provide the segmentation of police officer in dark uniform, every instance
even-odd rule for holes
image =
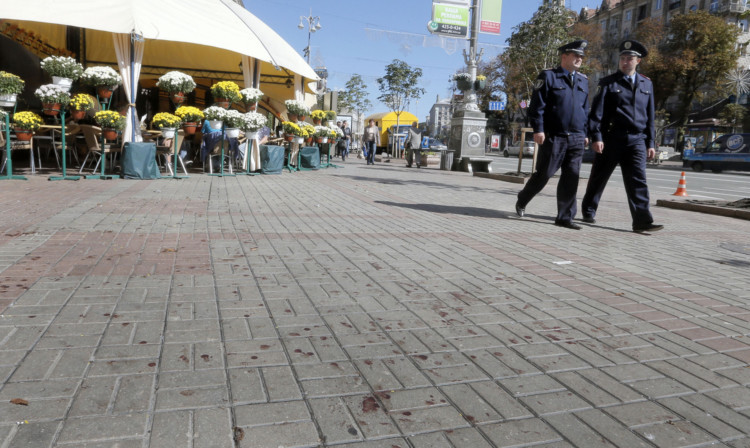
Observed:
[[[579,71],[588,41],[578,40],[559,47],[561,62],[557,68],[542,71],[536,79],[529,109],[528,116],[534,131],[534,140],[539,146],[536,170],[519,194],[515,207],[518,216],[523,217],[525,213],[525,208],[534,196],[540,192],[558,169],[562,169],[561,175],[557,188],[557,205],[558,211],[555,224],[570,229],[580,230],[581,226],[573,222],[576,212],[576,197],[582,156],[587,140],[588,78]]]
[[[646,178],[646,162],[655,156],[654,95],[652,81],[636,72],[637,64],[649,53],[642,44],[634,40],[626,40],[620,43],[619,71],[600,80],[598,89],[593,101],[589,119],[589,131],[595,156],[590,177],[582,203],[583,222],[595,223],[595,217],[601,196],[615,167],[620,164],[632,219],[632,228],[635,233],[659,231],[664,226],[655,224],[649,209],[649,193]]]

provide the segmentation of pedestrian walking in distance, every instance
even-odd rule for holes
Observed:
[[[550,178],[561,168],[561,174],[557,189],[557,215],[554,224],[571,229],[580,230],[581,226],[573,222],[576,212],[576,199],[582,155],[587,142],[588,78],[579,72],[587,44],[586,40],[578,40],[559,47],[560,57],[560,64],[556,69],[543,70],[536,79],[528,113],[529,120],[534,131],[533,137],[539,148],[536,170],[519,194],[514,208],[519,217],[524,217],[526,205],[545,187]]]
[[[584,222],[595,223],[595,217],[602,194],[615,166],[620,165],[632,220],[632,230],[639,233],[662,230],[663,226],[654,223],[649,208],[649,194],[646,176],[646,162],[655,156],[654,91],[651,80],[636,72],[636,67],[649,52],[644,45],[634,40],[624,40],[619,46],[619,71],[600,80],[589,117],[589,131],[595,156],[585,194],[581,205]]]

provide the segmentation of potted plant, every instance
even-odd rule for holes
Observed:
[[[245,125],[245,121],[244,114],[239,111],[231,109],[233,110],[227,110],[223,119],[225,127],[225,132],[227,136],[231,138],[235,138],[239,137],[240,129]]]
[[[320,125],[323,119],[327,119],[327,115],[326,111],[320,110],[313,110],[310,115],[315,125]]]
[[[0,71],[0,107],[13,107],[15,104],[17,99],[17,95],[23,91],[25,83],[20,77],[11,73],[3,71]]]
[[[64,89],[69,91],[73,81],[79,78],[83,72],[83,66],[74,59],[66,56],[51,56],[42,60],[40,64],[42,69],[51,76],[54,84],[59,85]]]
[[[42,117],[30,111],[22,111],[13,115],[13,125],[17,139],[21,141],[28,141],[32,138],[34,133],[43,123]]]
[[[179,116],[168,113],[163,112],[161,113],[157,113],[152,120],[152,128],[162,130],[162,136],[166,138],[173,138],[176,128],[179,127],[182,122]]]
[[[472,81],[470,73],[461,72],[463,73],[458,73],[453,76],[453,78],[456,82],[456,84],[459,90],[466,91],[471,90],[472,86]]]
[[[126,123],[126,118],[116,111],[107,110],[98,112],[94,116],[94,120],[102,129],[102,134],[106,140],[116,140],[118,131],[122,131],[125,127]]]
[[[178,71],[170,71],[158,79],[156,86],[160,89],[165,91],[170,94],[170,97],[174,104],[181,104],[186,100],[186,95],[192,92],[196,88],[196,84],[191,76]]]
[[[89,95],[84,93],[80,93],[73,96],[70,100],[69,107],[71,111],[71,118],[77,121],[83,119],[87,111],[93,109],[94,105],[94,99]]]
[[[206,119],[210,121],[212,128],[217,129],[222,129],[222,123],[225,117],[227,111],[223,108],[218,106],[211,106],[203,110],[203,113]]]
[[[301,128],[303,138],[304,138],[307,143],[307,144],[311,144],[313,140],[315,132],[315,127],[312,125],[308,124],[304,124]]]
[[[231,81],[221,81],[211,86],[210,90],[215,102],[221,107],[228,108],[231,102],[238,101],[240,100],[240,90],[238,85]]]
[[[285,138],[287,141],[291,141],[297,136],[301,136],[301,128],[296,123],[289,121],[285,121],[281,123],[285,134]]]
[[[253,111],[256,109],[257,103],[261,100],[264,95],[262,91],[256,88],[246,88],[241,90],[240,91],[240,98],[242,102],[246,105],[249,111]]]
[[[339,130],[341,129],[333,125],[333,127],[329,127],[329,131],[328,135],[329,141],[335,142],[343,133]]]
[[[335,124],[336,119],[337,115],[335,111],[331,110],[327,110],[329,111],[326,111],[326,116],[325,120],[330,124]]]
[[[262,114],[255,112],[249,112],[244,114],[244,129],[249,132],[257,132],[261,128],[267,124],[267,118]]]
[[[317,125],[319,126],[314,126],[314,135],[317,143],[327,143],[330,129],[326,126]]]
[[[95,66],[86,69],[81,76],[81,81],[85,84],[93,87],[97,90],[97,94],[100,99],[109,99],[116,88],[122,84],[122,78],[119,73],[109,66]]]
[[[67,107],[70,101],[70,97],[67,91],[62,88],[61,86],[53,84],[47,84],[39,87],[35,92],[35,96],[42,102],[44,113],[48,115],[57,115],[60,111],[62,107]]]
[[[300,121],[304,120],[304,117],[310,113],[309,109],[301,101],[295,100],[286,100],[285,105],[287,109],[288,115],[290,121]]]
[[[204,119],[204,114],[198,108],[190,106],[181,106],[176,109],[175,113],[182,121],[182,125],[186,135],[193,135],[198,127],[200,121]]]
[[[485,88],[486,86],[486,77],[483,75],[477,75],[476,78],[474,85],[475,83],[475,90],[481,90]]]

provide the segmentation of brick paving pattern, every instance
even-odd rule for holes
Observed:
[[[407,170],[398,162],[370,166],[351,158],[343,168],[272,176],[215,178],[198,174],[183,180],[50,182],[40,175],[0,185],[0,447],[339,447],[354,448],[431,447],[750,447],[750,256],[727,248],[747,245],[750,222],[662,208],[652,210],[666,230],[653,235],[633,234],[622,185],[609,186],[595,224],[577,232],[555,226],[554,180],[527,208],[527,218],[517,219],[512,210],[520,186],[433,169]],[[28,405],[10,403],[18,397]]]

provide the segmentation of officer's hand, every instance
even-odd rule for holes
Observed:
[[[587,136],[584,141],[584,146],[587,146],[589,144],[589,140]]]
[[[599,141],[600,142],[593,142],[591,147],[594,152],[601,154],[603,150],[604,145],[603,142]]]
[[[647,159],[650,160],[654,158],[655,156],[655,149],[653,148],[648,148],[647,153]]]
[[[534,133],[533,136],[534,141],[539,145],[541,145],[544,143],[545,139],[545,134],[542,132],[538,133]]]

